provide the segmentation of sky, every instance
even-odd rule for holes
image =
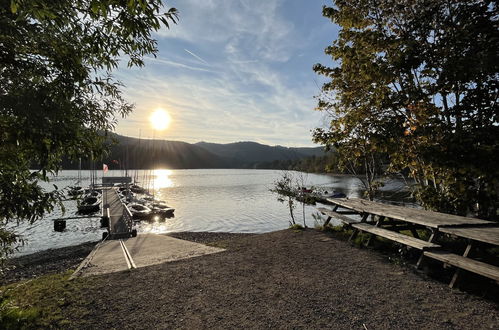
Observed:
[[[316,62],[332,66],[332,59],[324,54],[324,50],[337,36],[338,28],[322,15],[322,6],[330,1],[317,0],[167,0],[165,6],[178,8],[180,21],[168,29],[164,27],[153,35],[158,42],[159,51],[156,58],[149,56],[145,59],[145,67],[128,69],[124,65],[114,75],[125,84],[124,97],[137,107],[132,114],[118,122],[116,132],[128,136],[183,141],[191,143],[202,141],[220,143],[251,141],[272,145],[295,146],[313,146],[311,139],[311,129],[324,126],[327,121],[323,114],[314,110],[316,103],[314,96],[318,95],[324,79],[313,72],[312,67]],[[168,112],[172,120],[168,128],[163,131],[153,130],[149,118],[152,112],[159,107]]]

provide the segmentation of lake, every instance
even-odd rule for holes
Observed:
[[[155,197],[166,201],[168,205],[175,208],[175,217],[161,222],[142,222],[138,228],[138,232],[163,233],[185,231],[198,231],[260,233],[288,228],[290,216],[287,205],[278,202],[275,194],[270,192],[274,182],[281,177],[283,172],[278,170],[213,169],[205,170],[164,170],[138,171],[136,176],[144,183],[148,175],[154,177],[150,188],[154,187]],[[101,218],[68,220],[65,232],[60,233],[53,230],[53,219],[63,216],[62,211],[58,209],[32,225],[22,223],[15,230],[26,238],[27,242],[16,255],[27,254],[51,248],[58,248],[101,239],[103,230],[99,228]],[[314,186],[345,193],[348,197],[359,197],[363,194],[359,180],[351,176],[340,176],[324,174],[310,174],[293,172],[295,177],[301,177],[306,186]],[[77,179],[78,171],[61,171],[47,187],[53,183],[62,188],[73,184]],[[314,206],[306,206],[305,210],[307,226],[314,226],[313,213],[317,213]],[[74,216],[76,209],[76,201],[70,200],[64,202],[66,210],[65,216]],[[403,185],[400,181],[392,180],[385,185],[384,191],[398,191]],[[89,185],[89,171],[82,171],[83,177],[82,185]],[[295,212],[297,222],[302,222],[302,212],[300,204]],[[108,171],[105,176],[120,176],[124,174],[120,171]],[[102,170],[98,175],[102,176]],[[135,172],[131,171],[132,177]]]

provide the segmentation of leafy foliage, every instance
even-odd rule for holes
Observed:
[[[307,228],[306,221],[305,204],[315,204],[315,199],[309,195],[304,193],[307,181],[305,173],[287,171],[283,171],[281,177],[274,182],[274,186],[270,191],[277,194],[277,200],[280,202],[288,205],[290,216],[289,224],[292,229],[296,226],[300,226],[303,228]],[[302,205],[302,216],[303,226],[297,224],[294,211],[296,209],[297,201]],[[315,187],[311,187],[310,190],[313,191]]]
[[[5,226],[8,221],[26,219],[33,221],[52,209],[60,198],[60,191],[42,189],[39,183],[45,181],[60,169],[60,162],[63,154],[75,160],[82,155],[96,157],[103,153],[102,138],[98,133],[113,130],[118,116],[126,116],[134,107],[125,101],[120,91],[121,83],[112,77],[111,71],[118,67],[120,59],[128,59],[128,66],[143,66],[143,56],[157,53],[156,41],[150,36],[152,31],[177,20],[177,11],[173,8],[163,13],[161,0],[146,1],[88,0],[2,0],[0,6],[0,101],[0,226]],[[17,237],[1,235],[0,242],[4,247]],[[0,259],[8,251],[4,249],[0,254]],[[34,166],[39,169],[35,172],[28,170]]]
[[[285,171],[279,179],[274,182],[274,187],[270,191],[277,194],[277,200],[282,203],[287,203],[289,210],[291,219],[289,221],[291,226],[296,225],[294,214],[294,210],[296,207],[295,198],[297,193],[294,185],[293,178],[290,172]]]
[[[334,59],[335,67],[316,64],[314,70],[328,79],[319,95],[317,109],[328,113],[331,118],[330,127],[315,129],[314,141],[343,150],[342,157],[349,161],[358,161],[359,157],[389,157],[385,161],[389,172],[405,172],[415,180],[414,194],[425,208],[464,215],[473,213],[483,218],[498,219],[499,171],[495,159],[499,151],[499,110],[498,100],[499,38],[497,1],[467,1],[361,0],[357,1],[337,0],[333,7],[324,7],[323,14],[341,27],[338,38],[324,51]]]

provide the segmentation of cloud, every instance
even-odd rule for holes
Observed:
[[[160,38],[177,39],[199,45],[216,43],[229,45],[228,51],[231,46],[249,51],[252,57],[281,62],[287,61],[290,56],[289,48],[299,48],[299,44],[295,44],[296,36],[293,23],[282,15],[282,1],[268,1],[252,2],[228,0],[210,1],[183,0],[183,1],[172,1],[168,3],[180,11],[180,21],[178,25],[173,26],[169,29],[163,28],[158,33]]]
[[[269,144],[296,145],[311,145],[310,130],[321,124],[321,114],[313,111],[316,103],[313,98],[318,92],[312,67],[323,56],[323,49],[331,40],[314,40],[317,36],[328,35],[329,31],[324,26],[305,20],[301,24],[299,19],[306,14],[311,5],[298,2],[282,2],[278,0],[271,0],[263,2],[224,0],[200,0],[168,1],[180,11],[180,23],[169,30],[160,31],[157,37],[161,58],[146,58],[149,63],[145,68],[118,71],[119,78],[126,84],[125,97],[136,104],[136,111],[127,119],[120,121],[117,131],[123,134],[136,135],[140,127],[144,133],[150,130],[147,118],[150,112],[158,107],[167,108],[173,119],[171,127],[159,137],[194,142],[202,140],[216,142],[228,142],[251,140]],[[312,45],[318,57],[311,58],[309,49]],[[316,4],[315,10],[320,17],[320,4]],[[295,12],[289,12],[290,5],[295,5]]]
[[[191,66],[173,61],[168,60],[157,57],[156,58],[152,57],[144,57],[144,59],[150,61],[167,65],[186,69],[195,71],[214,72],[208,69]]]
[[[202,62],[203,63],[207,65],[209,65],[206,61],[197,55],[190,51],[186,49],[183,50],[185,51],[191,55],[195,58]]]

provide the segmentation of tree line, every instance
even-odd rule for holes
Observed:
[[[468,0],[464,1],[422,0],[336,0],[333,5],[323,7],[323,15],[340,28],[337,37],[324,51],[333,61],[328,65],[316,64],[313,69],[326,80],[319,95],[317,109],[329,117],[329,124],[314,131],[314,142],[337,149],[341,168],[362,167],[367,174],[366,182],[373,191],[377,188],[377,178],[387,173],[403,173],[417,183],[411,188],[419,203],[426,208],[461,215],[471,215],[486,219],[499,220],[499,167],[496,160],[499,153],[499,13],[497,1]],[[388,167],[379,166],[386,160]]]

